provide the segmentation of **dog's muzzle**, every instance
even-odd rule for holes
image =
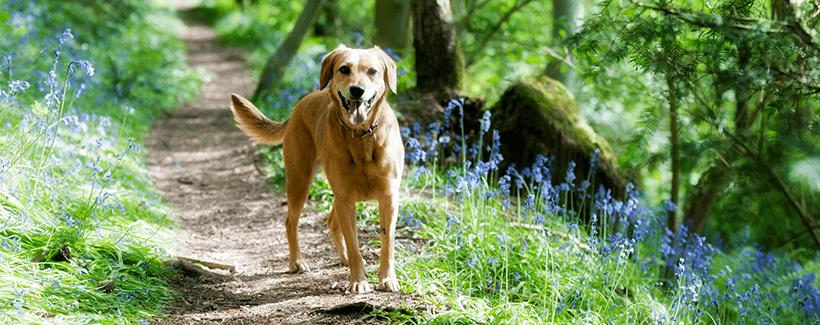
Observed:
[[[342,91],[337,91],[337,94],[341,100],[342,104],[346,111],[348,119],[353,125],[357,125],[365,121],[368,113],[370,109],[376,98],[376,93],[370,99],[366,100],[361,98],[355,99],[349,99],[343,96]]]

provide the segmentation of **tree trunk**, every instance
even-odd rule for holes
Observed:
[[[568,38],[576,33],[578,28],[579,19],[583,12],[583,6],[580,5],[579,0],[553,0],[553,38],[559,46]],[[577,94],[578,86],[576,80],[576,72],[568,66],[564,64],[562,60],[554,60],[547,68],[549,76],[565,85],[573,94]],[[564,54],[561,50],[556,52],[560,54]],[[572,60],[570,55],[567,59]]]
[[[313,36],[320,36],[343,37],[342,22],[342,17],[340,17],[340,12],[339,5],[337,0],[325,0],[319,15],[316,21],[313,25]]]
[[[415,65],[417,76],[417,91],[422,94],[436,94],[457,92],[460,88],[464,74],[464,60],[457,44],[449,0],[414,0],[414,36],[413,45],[415,49]]]
[[[678,121],[678,111],[680,104],[680,90],[675,81],[678,75],[675,58],[671,57],[675,51],[677,44],[676,32],[669,26],[664,28],[662,46],[667,56],[665,60],[665,80],[668,91],[668,95],[667,100],[669,105],[670,143],[670,154],[672,181],[670,185],[670,201],[675,205],[675,209],[669,211],[667,218],[667,226],[671,231],[676,232],[678,227],[677,213],[679,201],[680,173],[680,160]],[[663,6],[666,7],[665,1]]]
[[[374,21],[376,29],[376,33],[374,37],[374,43],[383,48],[388,48],[398,50],[409,47],[412,43],[411,16],[411,0],[377,0],[375,6],[375,12]]]
[[[293,29],[290,33],[287,38],[278,48],[276,52],[268,60],[263,71],[260,76],[256,90],[253,96],[253,100],[258,101],[262,94],[268,90],[275,87],[281,79],[293,57],[294,57],[320,11],[323,0],[308,0]]]

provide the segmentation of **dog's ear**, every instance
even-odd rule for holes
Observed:
[[[332,78],[334,69],[334,65],[336,58],[342,50],[347,49],[347,48],[344,44],[340,44],[338,47],[329,53],[323,58],[321,63],[320,82],[320,89],[324,89]]]
[[[384,80],[393,93],[397,93],[397,76],[396,65],[394,61],[385,51],[381,50],[378,46],[374,46],[374,49],[378,52],[384,68]]]

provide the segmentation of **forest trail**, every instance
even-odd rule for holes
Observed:
[[[362,306],[370,308],[414,306],[418,298],[402,293],[389,294],[381,292],[353,296],[344,292],[348,282],[348,268],[340,264],[326,227],[324,216],[307,206],[300,221],[301,248],[312,271],[304,274],[288,274],[288,254],[284,223],[287,208],[285,195],[274,193],[253,160],[255,146],[235,126],[228,106],[231,92],[250,97],[254,89],[241,50],[221,47],[212,28],[187,20],[187,28],[180,37],[188,47],[187,62],[192,68],[202,67],[212,75],[212,80],[204,86],[200,99],[161,118],[153,128],[146,145],[149,151],[148,172],[154,184],[174,209],[170,212],[177,220],[179,227],[173,255],[233,266],[235,273],[217,269],[212,271],[225,276],[197,280],[181,277],[175,287],[180,294],[164,318],[151,320],[152,324],[347,324],[359,321],[365,324],[382,324],[383,320],[367,317],[368,311],[362,312]],[[366,245],[362,252],[369,267],[378,261],[377,251]],[[360,230],[361,242],[366,243],[370,233]]]

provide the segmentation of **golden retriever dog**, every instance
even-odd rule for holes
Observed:
[[[249,137],[260,144],[275,145],[282,144],[285,164],[288,211],[285,223],[289,248],[289,266],[291,272],[299,273],[310,271],[299,248],[298,222],[313,179],[318,169],[323,168],[335,198],[327,220],[330,233],[342,263],[350,267],[349,289],[350,293],[364,293],[372,291],[365,270],[364,262],[360,252],[357,234],[355,202],[371,200],[378,200],[381,243],[379,274],[379,289],[396,292],[400,287],[395,271],[394,248],[395,230],[399,205],[400,182],[403,170],[404,149],[396,116],[386,100],[387,88],[396,93],[396,64],[386,53],[377,47],[369,49],[353,49],[341,45],[324,57],[321,64],[320,89],[309,94],[298,103],[289,119],[280,123],[268,119],[249,101],[237,95],[232,95],[232,111],[239,128]]]

